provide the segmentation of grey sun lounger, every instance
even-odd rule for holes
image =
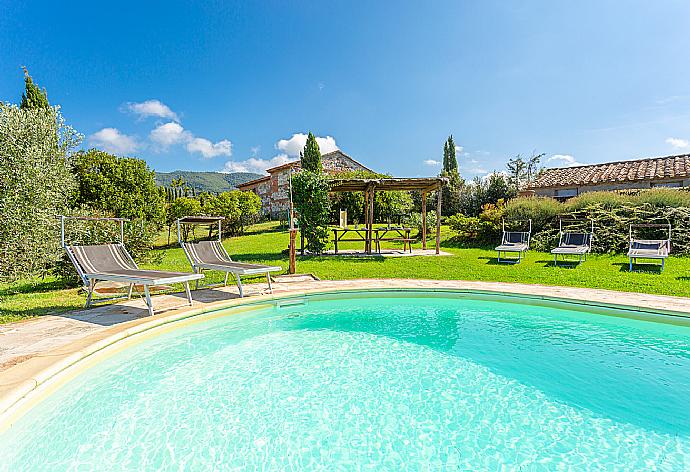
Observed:
[[[65,245],[64,247],[84,284],[88,294],[86,302],[87,307],[91,306],[93,299],[93,292],[98,281],[109,281],[129,284],[129,288],[127,298],[131,298],[132,291],[135,285],[143,285],[146,304],[150,315],[154,314],[149,288],[150,286],[177,283],[184,283],[187,299],[190,306],[192,305],[192,300],[189,282],[203,278],[203,274],[191,273],[185,273],[139,269],[134,261],[122,243],[115,244],[91,245]],[[112,299],[99,300],[99,301],[112,300]]]
[[[243,288],[241,280],[241,276],[266,274],[267,278],[269,291],[272,293],[272,287],[270,273],[284,270],[279,266],[271,266],[256,264],[233,262],[220,241],[200,241],[195,243],[187,242],[180,242],[189,261],[195,273],[200,273],[204,270],[211,270],[225,272],[226,274],[224,284],[227,284],[228,275],[231,273],[235,275],[240,297],[244,296]]]
[[[638,259],[657,260],[661,260],[661,271],[665,266],[665,261],[668,257],[671,249],[671,224],[637,224],[635,225],[630,225],[630,239],[628,255],[629,259],[629,270],[633,271],[633,264],[638,263]],[[636,228],[662,228],[668,231],[667,239],[639,239],[634,237],[633,233]]]
[[[529,220],[529,231],[523,232],[505,230],[505,220],[503,223],[503,232],[501,244],[494,249],[497,251],[497,262],[508,262],[519,263],[521,260],[523,255],[529,248],[531,233],[531,220]],[[513,253],[517,254],[517,258],[507,256],[508,253]],[[504,257],[501,259],[502,252]]]
[[[559,245],[550,252],[554,255],[554,266],[558,265],[558,258],[560,255],[564,262],[567,256],[573,256],[578,258],[575,262],[580,263],[586,259],[587,254],[591,251],[591,247],[593,235],[593,220],[591,223],[592,229],[589,233],[583,232],[579,232],[563,231],[562,221],[559,221]]]

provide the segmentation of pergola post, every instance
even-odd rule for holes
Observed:
[[[436,226],[436,255],[440,254],[440,236],[441,218],[442,196],[442,186],[439,186],[437,193],[437,203]]]
[[[369,209],[369,218],[368,241],[368,253],[371,254],[372,250],[373,228],[374,212],[375,190],[375,186],[371,184],[370,188]]]
[[[427,249],[427,237],[426,216],[427,218],[426,202],[427,192],[422,190],[422,218],[421,216],[422,222],[422,249],[425,250]]]
[[[369,192],[367,187],[364,191],[364,209],[363,207],[364,215],[364,224],[366,237],[365,238],[365,244],[364,253],[368,253],[369,251],[368,230],[369,226]]]

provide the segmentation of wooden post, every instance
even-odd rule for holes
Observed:
[[[441,218],[442,196],[442,184],[437,191],[437,209],[436,220],[437,218],[436,225],[436,255],[440,254],[440,236]]]
[[[427,249],[427,240],[426,213],[426,208],[427,204],[426,201],[427,193],[426,191],[422,191],[422,221],[422,249],[425,250]]]
[[[363,207],[364,215],[364,219],[365,235],[369,234],[368,233],[368,219],[369,213],[368,209],[369,193],[367,188],[364,192],[364,209]],[[364,252],[367,253],[368,251],[368,242],[366,239],[366,235],[365,237],[365,245]]]
[[[369,225],[369,249],[368,253],[371,254],[372,250],[373,229],[374,215],[375,190],[376,188],[372,185],[370,193],[370,202],[369,200],[370,207],[369,212],[370,210]]]
[[[295,274],[296,270],[296,236],[297,230],[293,228],[289,230],[290,235],[289,244],[289,274]]]

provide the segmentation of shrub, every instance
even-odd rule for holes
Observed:
[[[536,233],[545,228],[554,221],[559,214],[563,212],[564,208],[563,204],[551,198],[537,197],[521,197],[509,201],[506,206],[504,215],[507,220],[532,220],[532,232]]]
[[[598,205],[605,209],[610,210],[615,208],[619,208],[627,204],[631,203],[631,196],[615,192],[603,191],[596,191],[594,192],[587,192],[568,200],[565,205],[567,211],[575,211]]]
[[[328,179],[323,174],[303,170],[292,176],[293,202],[298,215],[299,227],[306,240],[306,249],[310,252],[316,254],[322,253],[328,244],[329,233],[328,228],[330,208]]]
[[[490,245],[499,241],[501,233],[501,221],[505,211],[505,207],[501,199],[496,205],[490,204],[485,204],[482,208],[481,214],[477,217],[467,216],[460,214],[452,216],[448,219],[449,226],[458,233],[456,238],[459,242],[474,244],[481,246]]]
[[[59,221],[57,216],[65,213],[76,188],[76,184],[70,163],[70,153],[78,145],[80,137],[73,129],[65,124],[58,108],[20,109],[16,106],[0,103],[0,278],[11,279],[40,274],[52,269],[61,256],[59,244]]]
[[[243,233],[245,225],[249,224],[257,219],[259,215],[261,207],[261,201],[259,196],[252,192],[231,191],[227,192],[223,192],[216,196],[206,196],[202,211],[207,215],[224,217],[223,225],[224,233],[230,235],[235,235]]]
[[[633,202],[640,204],[648,204],[653,207],[660,208],[674,208],[683,207],[690,208],[690,191],[683,189],[656,188],[641,192],[633,198]]]
[[[409,214],[405,220],[404,223],[410,227],[417,230],[417,238],[421,238],[422,232],[422,217],[421,213],[414,212]],[[437,219],[435,211],[427,211],[426,218],[427,236],[435,233],[436,221]]]

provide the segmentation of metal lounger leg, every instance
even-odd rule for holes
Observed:
[[[241,299],[244,295],[243,294],[243,288],[239,274],[235,274],[237,282],[238,290],[239,288],[239,292]]]
[[[226,272],[224,282],[224,286],[227,286],[228,276],[229,276],[229,272]]]
[[[184,281],[185,290],[190,307],[193,304],[192,299],[189,283],[187,280],[185,283]]]
[[[94,279],[90,279],[89,284],[88,292],[86,302],[86,306],[87,308],[91,306],[92,296],[95,289],[96,282]]]
[[[270,293],[273,293],[270,272],[267,272],[267,276],[268,288]]]
[[[128,291],[128,295],[127,298],[130,299],[131,299],[133,289],[134,285],[134,283],[130,283]]]
[[[201,279],[197,279],[195,282],[195,290],[198,290],[199,288],[199,280]],[[195,269],[194,272],[199,274],[202,273],[202,269]]]
[[[144,290],[145,298],[148,310],[150,316],[153,316],[154,314],[151,298],[148,285],[144,285]]]

